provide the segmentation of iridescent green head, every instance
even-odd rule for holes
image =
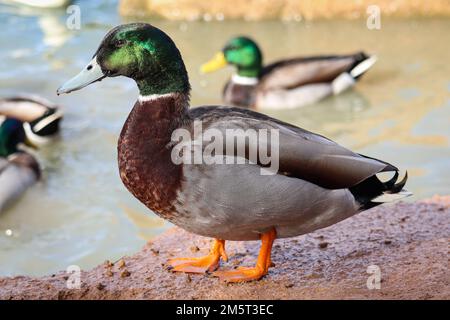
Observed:
[[[93,59],[81,73],[58,89],[58,93],[68,93],[82,88],[94,82],[99,81],[106,77],[126,76],[133,79],[137,82],[141,95],[162,94],[176,92],[188,93],[190,89],[187,72],[180,53],[172,40],[162,31],[148,24],[142,23],[134,23],[119,26],[111,30],[104,38],[95,54]]]
[[[20,143],[24,143],[26,139],[22,121],[11,118],[6,118],[0,125],[0,157],[7,157],[12,154],[18,152],[18,146]]]
[[[216,54],[214,58],[202,66],[202,72],[209,72],[214,71],[228,64],[230,64],[236,67],[238,75],[248,77],[258,77],[262,68],[262,61],[263,59],[262,54],[257,44],[251,39],[247,37],[240,36],[232,39],[226,44],[222,51]]]

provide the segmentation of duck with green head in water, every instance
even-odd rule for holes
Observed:
[[[223,99],[225,103],[241,107],[272,109],[285,109],[299,107],[317,102],[329,96],[338,94],[353,86],[360,77],[364,73],[375,63],[376,57],[367,55],[362,52],[346,55],[334,55],[303,57],[280,60],[265,66],[263,64],[263,56],[261,50],[254,40],[244,36],[239,36],[230,40],[220,52],[215,55],[213,59],[206,63],[201,68],[202,73],[208,73],[222,68],[228,65],[235,67],[236,71],[225,86],[223,92]]]
[[[140,94],[121,131],[118,143],[118,163],[120,176],[124,184],[136,198],[161,217],[190,232],[215,239],[209,254],[203,257],[171,259],[168,263],[172,271],[196,273],[215,272],[212,274],[230,283],[257,280],[267,274],[271,263],[272,245],[275,239],[298,236],[331,225],[384,202],[409,195],[403,189],[407,179],[398,179],[398,169],[389,163],[355,153],[324,137],[251,110],[229,107],[213,106],[189,108],[190,85],[187,72],[180,53],[171,38],[158,28],[144,23],[133,23],[116,27],[105,36],[90,62],[81,72],[58,89],[58,94],[75,91],[108,77],[124,76],[133,79],[137,84]],[[245,153],[237,155],[234,148],[225,147],[226,143],[216,145],[214,162],[175,161],[179,139],[173,137],[179,133],[192,136],[200,123],[204,132],[212,132],[227,139],[227,130],[278,131],[278,140],[271,141],[270,150],[277,150],[278,170],[269,174],[262,174],[268,163],[259,158],[252,162],[249,155],[269,146],[262,144],[245,144]],[[217,271],[221,259],[226,260],[225,242],[229,240],[259,240],[263,243],[255,267],[244,267],[234,270]],[[210,147],[211,137],[193,141],[205,154]],[[387,183],[379,180],[376,175],[381,172],[391,172],[393,176]],[[190,152],[197,152],[188,148],[183,150],[189,160]]]
[[[0,212],[18,198],[30,187],[39,180],[41,174],[39,165],[36,159],[30,154],[20,150],[20,144],[27,144],[33,146],[27,141],[22,121],[12,118],[5,118],[0,121]]]

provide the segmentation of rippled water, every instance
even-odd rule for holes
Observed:
[[[150,212],[127,192],[119,179],[116,158],[116,143],[121,127],[137,96],[137,91],[133,82],[127,79],[109,79],[67,96],[57,97],[55,91],[57,87],[80,70],[89,61],[106,31],[121,21],[113,1],[78,1],[82,9],[82,30],[70,31],[65,27],[66,13],[62,11],[36,11],[0,6],[0,95],[11,95],[22,92],[39,94],[62,105],[66,114],[60,141],[41,150],[38,157],[44,168],[44,181],[29,191],[20,202],[0,216],[0,275],[31,274],[38,275],[52,273],[74,263],[87,269],[101,262],[135,252],[149,239],[165,230],[170,225]],[[448,60],[450,19],[422,19],[394,20],[382,19],[382,30],[368,31],[363,20],[283,23],[279,22],[171,22],[156,20],[150,22],[166,31],[178,44],[190,73],[193,105],[219,103],[223,82],[229,77],[231,69],[200,77],[197,71],[200,64],[213,55],[230,36],[247,33],[259,41],[264,51],[266,61],[284,57],[325,53],[347,53],[362,49],[378,55],[379,61],[354,90],[314,105],[295,110],[271,112],[273,116],[325,135],[359,152],[384,159],[409,170],[408,188],[416,194],[411,200],[449,192],[450,68]],[[13,231],[12,236],[5,235],[8,229]]]

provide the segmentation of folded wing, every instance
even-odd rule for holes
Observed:
[[[267,66],[263,69],[259,86],[260,90],[288,89],[292,89],[302,85],[320,83],[329,83],[342,73],[350,71],[357,64],[368,57],[363,53],[358,53],[353,55],[331,56],[323,56],[299,58],[275,62]]]
[[[233,129],[238,130],[246,137],[250,131],[260,132],[261,128],[269,131],[275,129],[279,136],[278,142],[268,139],[266,146],[268,150],[274,150],[272,157],[278,154],[279,164],[279,169],[278,173],[306,180],[322,187],[330,189],[350,188],[377,173],[385,171],[397,171],[397,168],[383,161],[363,156],[353,152],[322,136],[277,120],[259,113],[244,109],[219,107],[204,107],[191,110],[191,118],[202,122],[203,132],[208,129],[214,129],[221,133],[223,137],[227,137],[227,130]],[[246,138],[245,156],[248,160],[251,154],[259,154],[260,143],[252,143]],[[231,154],[224,141],[222,153],[228,155],[236,155],[236,150]],[[257,164],[264,166],[259,157]],[[208,145],[210,141],[204,141],[204,146]]]

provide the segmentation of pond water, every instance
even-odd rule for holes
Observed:
[[[113,260],[136,251],[148,240],[171,226],[149,211],[129,194],[119,179],[116,158],[116,144],[121,127],[137,96],[137,90],[133,81],[123,78],[109,79],[69,95],[57,97],[55,93],[57,87],[81,70],[91,58],[106,31],[123,21],[117,14],[116,1],[80,1],[82,29],[71,31],[65,27],[67,16],[65,10],[41,11],[0,5],[0,95],[5,96],[21,93],[39,94],[60,104],[65,113],[61,137],[55,144],[41,149],[37,155],[44,169],[44,180],[32,189],[15,205],[0,216],[0,276],[21,274],[42,275],[62,270],[73,264],[89,268],[108,259]],[[301,22],[252,22],[236,21],[214,22],[171,22],[154,19],[148,21],[168,32],[178,45],[188,69],[192,86],[192,105],[220,104],[222,86],[232,72],[228,69],[205,76],[198,73],[199,66],[213,55],[234,34],[247,34],[258,40],[265,54],[266,62],[285,57],[330,53],[349,53],[361,50],[377,54],[379,61],[358,84],[355,89],[317,104],[289,111],[271,111],[270,115],[325,135],[356,151],[386,160],[408,170],[410,177],[407,186],[415,194],[409,201],[449,192],[450,80],[449,43],[450,19],[382,19],[381,30],[367,30],[365,20]]]

